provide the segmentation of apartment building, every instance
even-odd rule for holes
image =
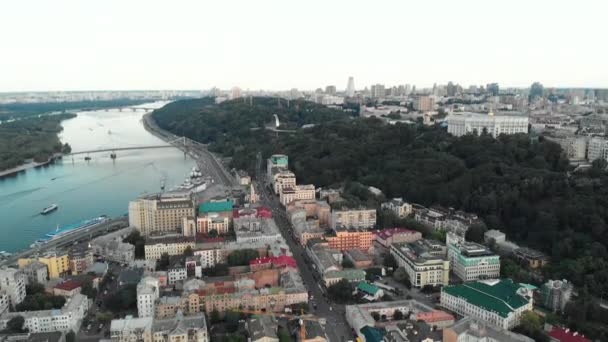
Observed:
[[[288,155],[276,154],[271,156],[267,160],[267,174],[268,178],[272,183],[273,169],[280,169],[287,170],[288,168]]]
[[[390,249],[390,246],[394,243],[403,242],[408,243],[416,241],[421,239],[423,235],[419,232],[403,228],[387,228],[375,233],[374,234],[374,242],[378,245],[386,249]]]
[[[541,304],[545,307],[553,311],[559,311],[563,312],[567,304],[570,300],[572,296],[574,289],[572,283],[571,283],[564,279],[565,280],[549,280],[541,286],[540,290],[540,294]]]
[[[230,225],[230,220],[228,217],[224,216],[214,213],[209,215],[197,218],[196,223],[197,229],[197,233],[207,235],[212,230],[221,235],[228,234]]]
[[[132,230],[130,227],[125,229],[110,233],[96,238],[92,240],[91,245],[94,254],[102,256],[107,260],[110,261],[129,265],[133,263],[135,259],[135,246],[128,243],[124,243],[123,240]]]
[[[192,237],[174,236],[166,237],[152,238],[146,239],[144,250],[145,248],[145,260],[158,260],[165,253],[171,256],[179,255],[183,255],[185,251],[188,247],[194,250],[195,242]]]
[[[275,194],[280,194],[284,189],[289,188],[296,188],[296,177],[294,173],[288,170],[280,169],[275,169],[276,173],[273,173],[272,178],[272,186]]]
[[[86,245],[79,245],[81,246],[71,248],[68,253],[69,257],[69,265],[70,271],[72,275],[76,275],[84,273],[86,269],[93,265],[94,261],[93,250]]]
[[[137,286],[137,299],[138,317],[154,317],[155,309],[155,303],[159,296],[160,286],[158,278],[148,276],[141,279]]]
[[[405,269],[413,286],[418,287],[422,287],[426,285],[447,285],[449,281],[450,262],[446,259],[446,247],[438,241],[422,239],[411,243],[392,243],[390,252],[395,258],[399,266]]]
[[[135,341],[142,342],[208,342],[209,338],[204,314],[199,314],[184,316],[181,312],[171,318],[155,319],[151,317],[139,318],[128,316],[124,319],[112,320],[110,328],[110,337],[112,342],[131,342]]]
[[[293,212],[300,210],[304,210],[303,219],[312,219],[318,222],[319,227],[328,227],[330,218],[331,209],[329,205],[326,201],[320,200],[297,200],[292,202],[287,205],[287,212],[289,217],[291,217]]]
[[[588,143],[587,158],[590,162],[597,159],[601,159],[608,160],[608,140],[601,138],[594,137],[590,139]]]
[[[421,95],[414,98],[414,109],[418,111],[423,112],[433,111],[435,106],[435,99],[431,96],[425,95]]]
[[[394,213],[398,218],[404,218],[410,215],[414,212],[412,204],[406,202],[401,198],[394,198],[387,202],[381,204],[381,208],[384,210],[388,210]]]
[[[373,232],[360,228],[346,228],[343,226],[338,226],[332,230],[332,232],[324,237],[330,248],[342,251],[353,249],[367,250],[372,246],[373,236]]]
[[[447,233],[448,260],[450,261],[452,270],[455,275],[465,282],[483,279],[494,279],[500,277],[500,257],[484,246],[473,242],[466,242],[463,237],[453,233]]]
[[[3,313],[8,311],[10,306],[10,299],[8,294],[4,292],[0,292],[0,315],[4,314]]]
[[[46,284],[48,280],[48,270],[46,265],[36,260],[35,260],[24,267],[22,270],[26,276],[28,284],[32,284],[37,283],[42,284]]]
[[[189,194],[181,193],[163,193],[142,197],[129,203],[129,222],[130,226],[136,228],[144,236],[156,235],[168,232],[182,232],[183,217],[195,217],[195,210],[193,202]]]
[[[26,290],[27,276],[22,271],[12,268],[2,268],[0,271],[0,293],[8,294],[9,304],[14,308],[15,306],[23,301],[26,295]]]
[[[330,226],[333,230],[337,227],[349,227],[367,229],[375,227],[377,217],[375,209],[369,209],[361,208],[359,209],[341,209],[332,211],[330,217]]]
[[[533,303],[532,296],[529,290],[509,279],[502,279],[500,280],[489,280],[466,283],[459,285],[446,286],[442,288],[440,300],[442,306],[445,308],[463,316],[469,316],[489,324],[508,330],[518,326],[522,315],[524,311],[533,310]]]
[[[36,258],[22,258],[18,260],[19,269],[22,269],[29,264],[36,260],[46,265],[47,267],[48,275],[50,279],[56,279],[61,277],[65,275],[69,272],[69,254],[65,251],[60,251],[52,250],[44,253]]]
[[[297,185],[294,187],[287,187],[283,188],[279,195],[280,203],[286,207],[290,203],[297,200],[314,200],[316,195],[316,190],[313,184],[308,184],[306,185]]]
[[[503,115],[494,115],[490,112],[488,115],[476,113],[455,113],[448,116],[447,120],[448,124],[448,133],[458,137],[468,134],[472,134],[481,135],[484,131],[491,135],[495,138],[502,134],[516,134],[520,133],[527,134],[529,121],[527,116]]]
[[[83,319],[87,315],[89,307],[89,301],[85,295],[77,294],[67,300],[64,306],[60,309],[33,311],[15,312],[5,313],[0,316],[0,330],[6,329],[8,321],[15,317],[20,316],[24,318],[24,323],[23,328],[28,330],[31,333],[39,333],[59,331],[63,332],[78,331]]]

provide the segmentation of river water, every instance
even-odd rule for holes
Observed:
[[[55,228],[102,215],[118,216],[127,214],[129,201],[143,194],[160,191],[161,179],[165,182],[167,188],[179,185],[194,166],[194,161],[175,148],[118,151],[116,160],[110,159],[110,152],[90,154],[92,160],[84,161],[85,154],[62,158],[51,165],[25,171],[13,176],[0,179],[0,250],[13,252],[27,247],[33,242]],[[145,114],[141,111],[135,112],[128,110],[119,110],[79,112],[77,117],[61,122],[64,129],[60,136],[61,140],[70,144],[73,152],[110,148],[162,145],[166,143],[144,130],[141,118]],[[43,208],[54,203],[58,204],[59,210],[47,215],[38,214]],[[142,107],[161,107],[164,103],[143,104]]]

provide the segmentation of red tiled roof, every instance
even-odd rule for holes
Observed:
[[[81,287],[82,283],[80,281],[73,279],[72,280],[68,280],[61,283],[55,286],[55,289],[58,289],[66,291],[71,291],[77,288]]]
[[[582,335],[578,333],[558,327],[553,327],[553,329],[549,332],[549,336],[561,342],[591,342],[591,340],[586,338]]]
[[[257,208],[257,217],[260,218],[272,218],[272,214],[271,210],[265,207],[259,207],[261,208]]]
[[[404,228],[386,228],[376,233],[376,236],[384,240],[385,240],[398,233],[411,234],[413,234],[417,232],[415,231]]]
[[[440,310],[434,310],[430,312],[421,312],[416,315],[416,320],[421,320],[427,323],[437,322],[442,321],[455,320],[454,316],[450,314]]]
[[[296,268],[296,262],[294,258],[290,256],[282,255],[281,256],[257,258],[250,261],[250,266],[256,265],[260,265],[270,263],[275,267],[280,267],[287,266],[292,268]]]

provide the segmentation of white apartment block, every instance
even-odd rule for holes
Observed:
[[[307,185],[297,185],[294,187],[289,187],[283,188],[280,194],[280,201],[283,206],[288,206],[286,205],[296,200],[314,200],[316,196],[316,190],[313,184],[309,184]]]
[[[186,249],[189,247],[193,249],[195,245],[193,238],[183,237],[179,237],[170,237],[155,239],[148,239],[145,244],[145,260],[157,260],[161,258],[162,254],[166,253],[171,256],[179,255],[183,255]]]
[[[15,306],[23,301],[26,295],[26,290],[27,276],[21,271],[16,269],[10,268],[4,268],[0,270],[0,293],[6,293],[9,298],[9,304],[14,308]]]
[[[178,282],[179,281],[187,279],[187,271],[186,267],[181,266],[179,267],[173,267],[169,268],[167,272],[168,276],[168,284],[174,284]]]
[[[501,134],[509,134],[528,133],[528,117],[524,116],[516,116],[498,115],[496,116],[491,113],[487,115],[476,113],[454,113],[447,117],[448,127],[448,132],[455,136],[461,136],[472,133],[479,135],[485,130],[491,135],[496,138]]]
[[[77,294],[68,299],[64,307],[58,310],[48,310],[36,311],[16,312],[6,313],[0,316],[0,329],[5,329],[8,321],[17,316],[21,316],[25,319],[23,328],[28,330],[31,333],[39,333],[59,331],[63,332],[74,331],[79,331],[82,320],[87,314],[89,307],[89,301],[87,297],[81,294]]]
[[[330,226],[333,230],[338,227],[355,228],[359,228],[364,229],[371,228],[375,227],[377,218],[375,209],[345,209],[335,210],[331,212],[330,219]]]
[[[280,194],[284,188],[295,188],[296,184],[296,177],[294,173],[290,171],[286,170],[281,170],[281,171],[273,175],[272,183],[275,194]]]
[[[155,309],[155,302],[158,297],[159,299],[159,290],[160,286],[158,279],[153,277],[144,277],[140,282],[137,287],[137,297],[138,317],[154,317]]]

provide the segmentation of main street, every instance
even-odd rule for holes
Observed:
[[[275,221],[292,252],[298,268],[305,285],[312,297],[309,303],[309,311],[315,315],[326,319],[326,332],[331,341],[338,341],[340,342],[352,340],[351,331],[345,319],[344,312],[344,306],[340,304],[332,303],[327,297],[320,278],[316,274],[312,267],[312,263],[306,254],[304,249],[294,238],[292,234],[292,227],[287,217],[286,212],[275,195],[271,193],[265,185],[265,182],[260,181],[256,190],[260,197],[261,203],[269,208],[272,212]],[[313,301],[316,305],[316,309],[314,308]]]

